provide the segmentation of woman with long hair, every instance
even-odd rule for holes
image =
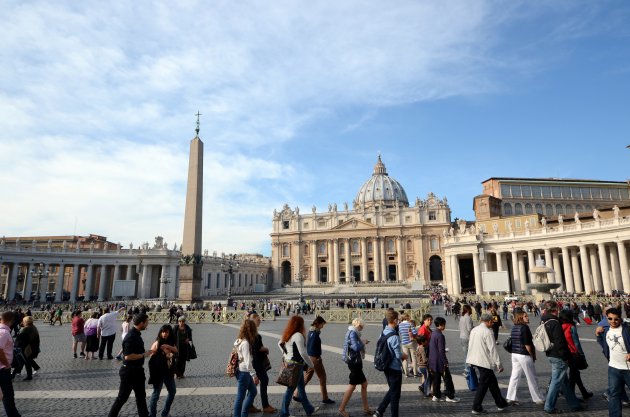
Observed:
[[[459,335],[460,341],[464,354],[464,358],[467,357],[469,341],[470,337],[470,333],[474,326],[473,321],[471,317],[472,313],[472,307],[465,303],[462,307],[461,318],[459,321]],[[470,368],[465,364],[464,376],[467,376],[470,370]]]
[[[314,407],[308,400],[305,389],[303,366],[314,367],[313,363],[307,353],[305,345],[305,330],[304,319],[300,316],[294,315],[289,320],[278,345],[282,353],[285,362],[294,362],[302,365],[302,369],[299,373],[297,387],[292,387],[287,387],[283,399],[280,413],[280,417],[289,417],[289,408],[293,392],[297,389],[298,395],[297,400],[301,402],[307,416],[315,415],[320,407]]]
[[[178,324],[173,327],[173,332],[175,336],[178,353],[176,359],[176,377],[179,379],[184,378],[184,374],[186,369],[186,362],[190,360],[189,355],[190,346],[192,343],[192,329],[186,323],[186,319],[183,315],[178,318]]]
[[[178,351],[171,326],[166,324],[161,326],[155,341],[151,347],[152,354],[149,360],[149,367],[150,375],[148,383],[153,385],[153,392],[150,399],[149,414],[150,417],[156,417],[157,413],[157,404],[163,384],[167,388],[168,394],[163,407],[161,417],[167,417],[168,415],[176,393],[176,388],[173,365],[175,355]]]
[[[523,373],[525,374],[532,399],[535,404],[540,405],[544,404],[545,399],[541,394],[538,385],[534,363],[536,359],[536,351],[533,345],[533,339],[531,331],[529,327],[529,316],[524,310],[520,309],[514,312],[514,325],[511,331],[512,349],[511,357],[512,367],[512,371],[506,397],[509,404],[516,405],[520,404],[517,400],[517,391],[519,382]]]
[[[85,322],[84,327],[84,333],[86,337],[86,346],[85,350],[86,352],[85,359],[87,360],[95,358],[95,354],[98,350],[99,346],[99,342],[97,334],[98,320],[99,315],[98,312],[92,312],[90,318]]]
[[[121,343],[123,342],[128,332],[130,327],[130,323],[133,317],[133,315],[131,314],[127,314],[126,319],[121,326],[122,328]],[[117,361],[122,361],[122,356],[123,350],[121,346],[121,349],[116,357]],[[172,331],[170,333],[172,336]]]
[[[263,413],[275,414],[278,410],[269,404],[267,390],[269,382],[268,370],[272,368],[269,359],[269,348],[264,346],[261,335],[257,332],[256,338],[253,347],[253,365],[259,380],[259,388]],[[255,311],[248,314],[248,319],[254,322],[258,330],[261,324],[261,318]],[[260,412],[261,410],[252,405],[248,412]]]
[[[361,332],[364,326],[363,320],[359,318],[355,318],[349,327],[344,339],[344,345],[342,354],[342,358],[347,364],[350,371],[349,379],[349,383],[339,407],[339,415],[343,417],[350,417],[349,413],[345,409],[357,385],[361,385],[361,396],[364,413],[366,415],[371,415],[375,412],[369,406],[368,402],[367,389],[368,383],[363,371],[362,360],[365,354],[365,345],[370,342],[365,339],[361,339]]]
[[[574,321],[575,316],[573,312],[569,310],[562,310],[559,314],[560,321],[562,325],[563,332],[569,348],[571,356],[568,362],[569,368],[569,382],[572,389],[574,392],[576,384],[579,389],[584,400],[591,398],[594,394],[586,389],[581,378],[580,370],[578,365],[580,362],[585,363],[585,356],[583,351],[581,345]]]
[[[233,417],[247,417],[252,406],[257,393],[256,385],[260,383],[253,365],[253,359],[254,355],[253,348],[256,341],[257,331],[256,324],[250,320],[244,320],[241,326],[238,337],[234,343],[234,346],[238,353],[239,366],[235,376],[237,380],[237,393],[234,408]]]

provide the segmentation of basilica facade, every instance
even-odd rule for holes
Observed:
[[[411,207],[403,186],[388,174],[385,166],[379,156],[371,177],[361,186],[350,209],[346,203],[341,207],[331,203],[326,211],[320,212],[314,206],[309,213],[301,213],[299,208],[291,209],[287,203],[280,211],[274,211],[271,236],[273,280],[271,284],[272,288],[300,285],[332,285],[352,283],[380,283],[385,284],[419,282],[425,285],[443,281],[444,256],[441,240],[442,234],[450,228],[451,214],[446,198],[440,199],[430,192],[425,200],[417,198]]]

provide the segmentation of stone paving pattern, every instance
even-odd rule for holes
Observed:
[[[24,381],[18,376],[14,384],[17,406],[23,416],[40,417],[73,417],[106,416],[118,390],[120,363],[114,360],[95,360],[73,359],[71,352],[70,325],[52,327],[44,323],[37,323],[40,332],[42,352],[37,360],[42,368],[32,381]],[[178,393],[170,413],[172,417],[231,416],[235,389],[234,380],[224,376],[225,363],[237,333],[235,325],[192,324],[193,335],[199,358],[188,363],[186,378],[177,381]],[[421,398],[414,378],[404,378],[401,402],[401,416],[418,416],[470,415],[473,394],[466,389],[462,374],[464,357],[459,344],[457,321],[448,316],[446,336],[449,360],[461,403],[435,403]],[[586,387],[597,395],[587,402],[587,412],[575,413],[569,411],[561,396],[557,408],[564,409],[567,416],[607,416],[607,404],[601,394],[607,389],[607,365],[599,347],[594,341],[594,326],[581,326],[578,331],[590,366],[583,374]],[[348,376],[348,370],[339,353],[324,350],[324,362],[327,372],[330,397],[338,403],[322,407],[320,415],[335,416]],[[523,404],[517,407],[510,407],[505,413],[498,413],[488,392],[483,406],[492,414],[507,414],[515,416],[546,416],[541,407],[531,403],[524,376],[519,387],[519,399]],[[282,389],[275,384],[280,356],[276,338],[263,334],[263,342],[271,348],[271,388],[270,403],[279,409]],[[383,374],[374,369],[371,362],[364,362],[365,371],[370,387],[379,391],[370,393],[370,405],[375,409],[384,394],[382,385],[386,383]],[[347,324],[328,324],[322,332],[322,342],[340,353]],[[544,390],[550,375],[550,367],[543,354],[536,363],[540,387]],[[372,355],[382,327],[378,324],[368,324],[362,334],[372,342],[368,347],[368,353]],[[511,371],[509,354],[499,345],[499,352],[506,370],[498,378],[505,394]],[[286,323],[286,315],[275,321],[264,321],[260,331],[280,335]],[[321,405],[318,381],[315,377],[307,387],[309,398],[314,405]],[[362,415],[359,390],[357,389],[347,409],[354,416]],[[153,322],[143,334],[147,349],[157,333],[159,324]],[[122,410],[121,416],[137,416],[133,395]],[[291,414],[301,416],[306,415],[300,405],[292,402]],[[120,332],[116,338],[114,355],[120,348]],[[532,329],[540,322],[536,317],[532,319]],[[147,397],[151,395],[152,387],[147,385]],[[306,316],[305,320],[308,324],[314,316]],[[258,396],[254,404],[260,407],[260,400]],[[505,340],[506,334],[500,334],[500,341]]]

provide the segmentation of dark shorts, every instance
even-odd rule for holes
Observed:
[[[367,380],[363,372],[362,362],[358,364],[347,364],[350,371],[349,380],[349,385],[360,385]]]

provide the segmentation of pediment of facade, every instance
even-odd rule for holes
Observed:
[[[347,230],[373,230],[377,227],[371,223],[358,219],[350,219],[331,229],[336,231]]]

